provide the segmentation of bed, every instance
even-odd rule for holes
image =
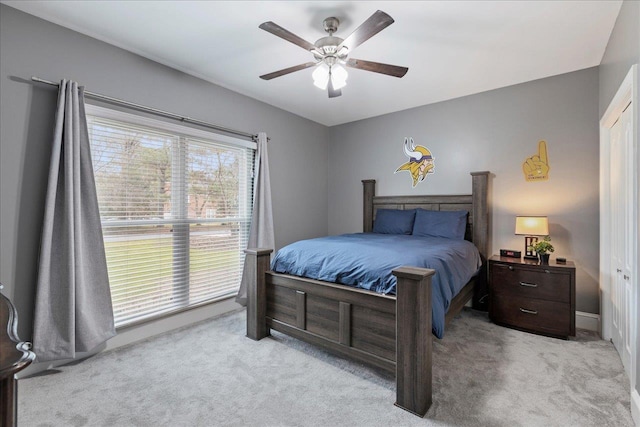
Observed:
[[[392,270],[395,281],[395,295],[331,282],[271,271],[270,255],[272,248],[248,248],[246,252],[250,278],[247,307],[247,336],[257,341],[267,336],[272,329],[324,348],[330,351],[396,373],[396,406],[423,417],[432,404],[432,381],[431,368],[433,329],[432,294],[435,269],[412,266],[400,266]],[[489,172],[472,172],[472,195],[375,196],[375,180],[363,180],[363,234],[372,232],[377,212],[382,209],[403,210],[422,209],[432,211],[467,211],[465,239],[473,243],[481,259],[481,267],[451,300],[445,315],[445,326],[472,299],[475,307],[481,307],[486,291],[486,266],[488,235],[488,210],[487,197]]]

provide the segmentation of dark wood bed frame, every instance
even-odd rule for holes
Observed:
[[[250,269],[247,308],[247,337],[259,340],[269,335],[269,330],[273,329],[336,353],[396,373],[396,406],[423,417],[432,403],[432,336],[431,278],[436,272],[430,269],[402,266],[391,272],[397,277],[396,296],[390,296],[352,287],[269,271],[271,249],[250,248],[245,251]],[[466,238],[477,246],[483,261],[483,268],[461,291],[452,301],[445,320],[449,322],[473,296],[475,286],[485,289],[488,234],[488,210],[487,197],[489,172],[472,172],[472,195],[453,195],[375,196],[375,180],[363,180],[364,232],[371,231],[377,209],[394,209],[465,210],[469,211]]]

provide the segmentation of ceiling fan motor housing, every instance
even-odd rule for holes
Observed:
[[[318,53],[312,52],[317,61],[323,61],[330,66],[334,65],[338,60],[343,61],[346,59],[348,52],[348,48],[344,45],[338,53],[337,49],[345,39],[331,35],[338,29],[339,21],[336,17],[328,17],[323,22],[324,30],[330,34],[317,40],[314,44],[316,46]]]
[[[340,22],[339,21],[336,17],[329,17],[325,19],[324,18],[323,24],[324,30],[327,32],[331,35],[332,35],[332,33],[336,32]]]
[[[314,43],[318,51],[322,53],[321,55],[317,53],[313,52],[316,59],[321,60],[326,59],[331,57],[342,60],[347,56],[348,50],[345,46],[338,53],[337,48],[343,41],[342,38],[331,36],[327,36],[322,38],[321,38]]]

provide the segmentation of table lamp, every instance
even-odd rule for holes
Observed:
[[[516,220],[515,235],[525,235],[525,252],[524,259],[528,259],[537,260],[537,255],[534,251],[529,249],[529,248],[538,242],[538,236],[545,236],[549,234],[548,225],[548,220],[546,216],[516,216]]]

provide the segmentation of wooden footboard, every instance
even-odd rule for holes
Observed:
[[[401,267],[392,272],[397,278],[396,297],[383,295],[369,291],[310,279],[300,278],[268,271],[269,249],[247,249],[247,258],[256,276],[249,290],[247,313],[247,337],[258,340],[268,335],[270,328],[345,356],[382,368],[396,374],[396,405],[423,417],[432,403],[431,351],[432,347],[431,278],[435,270],[410,267]]]

